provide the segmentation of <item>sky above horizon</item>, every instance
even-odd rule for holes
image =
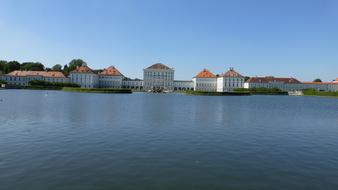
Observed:
[[[86,61],[91,68],[99,69],[114,65],[126,76],[133,78],[143,78],[143,69],[157,62],[161,62],[175,69],[175,80],[189,80],[205,67],[216,74],[225,72],[230,67],[234,67],[240,74],[248,76],[261,76],[294,77],[302,81],[311,81],[316,78],[320,78],[324,81],[331,81],[338,77],[338,0],[178,0],[20,0],[0,0],[0,60],[37,61],[48,67],[58,64],[65,65],[72,59],[80,58]]]

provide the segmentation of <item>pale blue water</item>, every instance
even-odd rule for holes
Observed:
[[[178,189],[186,190],[225,189],[250,189],[257,190],[283,189],[308,190],[329,189],[338,190],[338,99],[332,98],[307,97],[268,96],[213,97],[201,96],[189,96],[178,94],[148,94],[144,93],[124,94],[88,94],[53,91],[0,90],[0,156],[0,190],[70,190],[85,189],[92,190],[143,189],[147,190]]]

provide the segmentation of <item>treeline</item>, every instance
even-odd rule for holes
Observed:
[[[84,65],[87,63],[81,59],[73,59],[67,64],[63,66],[59,64],[54,65],[52,68],[45,67],[42,63],[38,62],[26,62],[20,63],[17,61],[12,61],[0,60],[0,71],[4,74],[6,74],[16,70],[29,71],[58,71],[63,72],[66,76],[78,66]]]
[[[281,89],[275,88],[248,88],[250,89],[242,88],[238,88],[233,90],[236,92],[250,92],[252,94],[261,94],[265,95],[263,94],[276,95],[287,95],[288,93],[288,92],[280,90]]]

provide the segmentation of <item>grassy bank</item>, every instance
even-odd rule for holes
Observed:
[[[212,96],[239,96],[252,95],[248,92],[212,92],[196,91],[185,91],[186,94],[191,95],[195,95]]]
[[[255,95],[288,95],[288,92],[283,91],[277,88],[252,88],[248,89],[244,88],[239,88],[235,89],[235,92],[248,92]]]
[[[65,87],[61,89],[64,91],[72,92],[76,92],[93,93],[131,93],[133,92],[129,89],[114,89],[98,88],[75,88],[69,87]]]
[[[337,97],[338,99],[338,92],[331,92],[317,91],[313,89],[305,89],[307,90],[303,90],[303,94],[306,96],[324,96],[333,97]]]

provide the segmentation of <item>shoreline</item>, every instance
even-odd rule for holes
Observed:
[[[131,89],[112,89],[106,88],[108,89],[102,88],[84,88],[58,87],[57,87],[56,87],[34,86],[36,87],[26,87],[4,88],[0,88],[0,90],[35,90],[33,91],[40,90],[60,91],[69,92],[73,92],[92,93],[123,94],[130,94],[135,92],[142,93],[146,93],[148,92],[136,90],[137,91],[135,91]],[[252,96],[257,95],[282,96],[291,96],[284,93],[264,93],[242,92],[214,92],[192,91],[175,91],[171,93],[175,93],[196,96]],[[304,93],[303,97],[321,97],[338,98],[338,93],[334,92],[320,92],[312,93],[314,92],[310,93]]]

